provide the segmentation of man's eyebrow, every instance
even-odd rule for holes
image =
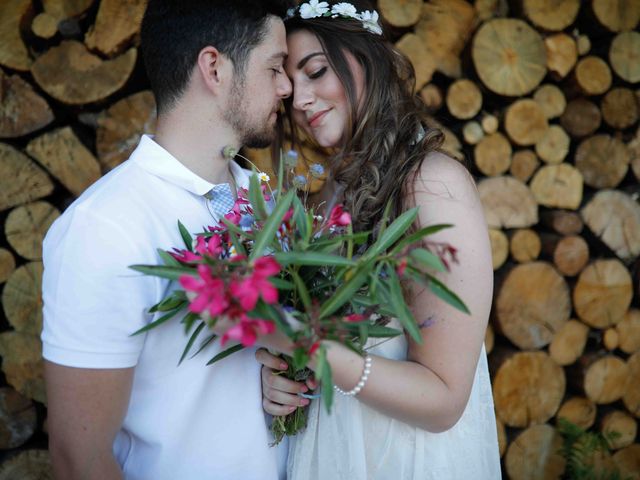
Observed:
[[[316,56],[322,55],[326,55],[325,54],[324,52],[316,52],[308,55],[301,59],[296,66],[297,69],[302,69],[307,62],[312,58]]]
[[[287,52],[282,51],[274,54],[267,58],[269,59],[266,60],[270,61],[282,58],[282,59],[286,59],[288,55]]]

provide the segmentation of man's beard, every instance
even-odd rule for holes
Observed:
[[[269,146],[275,138],[275,126],[269,124],[267,120],[261,125],[257,125],[257,122],[252,120],[248,114],[246,106],[244,102],[244,84],[234,84],[231,90],[227,109],[224,114],[224,119],[238,134],[241,145],[251,148],[264,148]]]

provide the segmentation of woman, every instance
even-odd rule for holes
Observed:
[[[288,479],[500,479],[500,469],[492,397],[483,342],[491,304],[493,275],[490,246],[483,213],[472,177],[460,163],[435,150],[442,139],[437,131],[423,128],[427,120],[414,94],[414,73],[408,61],[384,39],[374,11],[359,4],[330,4],[313,0],[296,7],[286,21],[289,55],[285,67],[295,91],[287,106],[292,121],[320,146],[332,151],[330,177],[320,195],[319,203],[337,197],[351,213],[355,230],[376,229],[388,200],[394,200],[393,219],[412,206],[419,206],[419,225],[450,223],[455,226],[429,238],[456,247],[458,260],[441,279],[467,303],[472,315],[462,314],[419,286],[410,286],[409,303],[421,327],[423,344],[414,343],[407,335],[367,344],[367,360],[339,345],[327,342],[328,355],[338,392],[330,415],[318,400],[310,403],[307,430],[289,440]],[[283,367],[281,360],[260,349],[255,356],[263,365],[264,409],[274,415],[284,415],[309,401],[297,395],[308,387],[272,374]]]

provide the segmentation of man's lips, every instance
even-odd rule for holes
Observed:
[[[330,111],[330,109],[329,109],[318,112],[310,117],[308,121],[309,125],[312,127],[316,126],[324,116],[324,115]]]

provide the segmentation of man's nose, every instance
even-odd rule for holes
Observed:
[[[280,98],[284,99],[290,97],[292,93],[292,84],[290,80],[287,75],[281,75],[282,80],[278,86],[278,94]]]

